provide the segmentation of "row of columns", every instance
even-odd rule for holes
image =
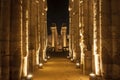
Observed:
[[[66,26],[62,26],[61,29],[61,35],[59,36],[57,32],[57,28],[56,25],[53,25],[51,28],[51,47],[52,47],[56,50],[54,51],[58,51],[58,50],[61,45],[62,48],[67,47],[67,27]]]
[[[21,77],[26,77],[30,74],[32,74],[35,69],[35,66],[40,64],[39,63],[45,58],[45,51],[47,44],[47,34],[46,17],[46,13],[47,9],[46,2],[45,0],[14,0],[10,1],[6,0],[0,0],[0,75],[1,73],[0,78],[2,80],[21,80]]]
[[[119,45],[118,45],[120,41],[119,36],[119,28],[118,26],[120,25],[119,20],[119,13],[120,15],[119,5],[120,1],[114,0],[73,0],[69,0],[69,5],[70,19],[69,17],[70,23],[70,29],[69,27],[70,37],[69,44],[70,56],[74,58],[74,55],[76,55],[75,56],[80,58],[80,62],[82,66],[83,73],[85,74],[89,74],[92,72],[94,72],[97,76],[101,76],[105,78],[106,79],[110,78],[111,79],[119,79],[120,71],[119,57],[120,57],[118,49],[119,49]],[[74,54],[76,48],[77,50],[79,50],[76,54]],[[80,50],[78,49],[77,48],[77,45],[79,43],[78,47],[80,48]],[[77,44],[76,45],[75,42],[76,40],[77,42]],[[77,41],[78,39],[80,41]]]

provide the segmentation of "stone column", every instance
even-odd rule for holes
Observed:
[[[72,0],[69,0],[69,9],[68,7],[69,13],[69,55],[72,59],[73,54],[72,53],[72,21],[73,17],[72,19],[73,14],[72,16],[73,7],[73,3]]]
[[[39,16],[40,18],[40,62],[43,63],[45,58],[45,11],[44,7],[45,1],[43,0],[40,1],[40,7],[42,8],[39,9],[40,11],[39,15],[40,14]]]
[[[108,78],[111,79],[112,73],[112,29],[111,25],[112,21],[110,20],[112,20],[111,13],[111,1],[107,0],[102,0],[101,16],[101,32],[102,30],[101,34],[102,38],[101,36],[102,40],[102,55],[101,53],[102,59],[102,63],[103,67],[102,65],[103,69],[102,72],[101,72],[106,79]]]
[[[66,45],[67,43],[67,38],[66,40],[67,34],[66,36],[67,27],[62,27],[61,31],[62,39],[62,43],[63,47],[64,47],[68,46]]]
[[[52,47],[55,47],[55,27],[51,27],[52,37]]]
[[[74,13],[73,11],[74,19],[74,24],[73,22],[74,26],[74,31],[75,29],[74,36],[74,50],[76,54],[76,58],[77,62],[81,63],[80,62],[80,48],[79,41],[80,43],[79,39],[80,41],[79,28],[79,0],[74,0],[74,4],[75,2],[74,7]]]
[[[30,38],[32,52],[34,53],[34,57],[33,64],[35,66],[39,64],[39,58],[40,44],[40,20],[38,23],[38,19],[40,19],[38,16],[39,12],[38,14],[38,9],[39,1],[37,0],[31,0],[30,3],[30,12],[31,10],[30,15],[30,23],[31,31],[30,29],[31,33],[30,31],[31,35],[30,37],[31,39]]]
[[[99,17],[101,13],[100,14],[99,7],[99,0],[93,0],[93,63],[94,67],[93,65],[93,70],[97,76],[100,76],[101,75],[100,70],[100,53],[101,55],[100,50],[100,34],[101,36],[100,32],[100,28],[101,26],[100,21],[100,17]],[[100,24],[100,25],[99,26],[99,24]]]
[[[11,55],[9,51],[10,45],[9,47],[10,42],[9,44],[10,38],[10,13],[11,15],[10,11],[11,12],[10,10],[11,6],[10,8],[11,1],[9,0],[10,1],[6,0],[1,0],[0,3],[0,13],[1,11],[0,16],[0,20],[1,18],[0,23],[0,59],[1,63],[0,64],[0,68],[1,78],[0,79],[3,80],[9,80],[10,78],[10,56],[11,58],[10,54]]]
[[[21,70],[22,72],[21,68],[22,62],[21,63],[22,57],[22,18],[21,13],[22,15],[22,8],[21,10],[22,6],[22,1],[20,0],[12,0],[11,3],[11,19],[10,34],[10,56],[11,54],[10,59],[10,78],[8,79],[13,80],[22,80],[20,79],[21,77]]]
[[[112,13],[111,11],[112,16],[111,14],[112,18],[112,22],[111,20],[112,24],[112,40],[113,46],[112,44],[112,49],[113,53],[112,51],[113,55],[112,53],[113,60],[112,69],[112,73],[111,76],[112,74],[112,79],[120,79],[120,75],[119,77],[120,73],[120,63],[119,58],[120,60],[120,54],[119,50],[120,46],[119,43],[120,45],[120,21],[119,23],[120,19],[120,4],[119,6],[120,2],[120,1],[116,0],[111,0],[111,9]]]

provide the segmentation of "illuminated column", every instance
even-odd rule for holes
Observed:
[[[61,31],[62,39],[63,47],[66,47],[67,42],[65,41],[67,40],[66,37],[67,37],[66,34],[67,27],[62,27]]]
[[[82,0],[80,0],[79,5],[80,9],[79,10],[80,14],[79,12],[79,19],[80,17],[79,22],[80,20],[79,24],[80,30],[79,28],[80,41],[80,46],[81,50],[80,61],[81,67],[82,65],[83,74],[85,74],[85,45],[84,41],[85,43],[84,36],[85,31],[84,28],[85,30],[84,21],[84,14],[83,16],[84,12],[84,8],[85,4],[84,6],[85,2]],[[86,9],[85,8],[85,10],[86,10]]]
[[[74,0],[73,14],[73,21],[74,19],[73,23],[74,29],[74,34],[73,32],[74,36],[73,34],[74,38],[74,48],[75,56],[75,60],[77,60],[77,64],[79,62],[80,64],[80,48],[79,41],[80,43],[79,39],[80,41],[79,28],[79,0]]]
[[[41,9],[39,15],[40,13],[40,63],[43,63],[45,59],[46,55],[45,48],[46,50],[46,39],[45,30],[46,28],[45,23],[46,19],[45,21],[46,17],[45,19],[46,15],[45,6],[45,0],[41,0],[40,3],[41,8],[39,9]]]
[[[44,29],[43,27],[44,32],[43,37],[44,35],[43,40],[44,45],[43,48],[44,46],[43,51],[43,57],[44,61],[48,60],[46,58],[46,54],[47,42],[47,18],[46,20],[47,16],[46,18],[47,14],[47,1],[45,0],[43,0],[43,8],[42,9],[43,13],[42,11],[43,20],[42,18],[43,24]]]
[[[11,20],[10,33],[11,31],[10,36],[10,56],[11,54],[10,59],[10,78],[8,79],[13,80],[21,80],[21,73],[22,69],[21,71],[22,67],[21,68],[22,64],[22,4],[21,6],[22,2],[21,0],[12,0],[11,3]]]
[[[37,0],[31,0],[30,3],[30,10],[31,8],[30,12],[31,10],[30,15],[30,25],[29,32],[30,30],[29,34],[30,33],[29,39],[30,37],[29,41],[31,42],[29,42],[31,50],[29,51],[33,53],[34,53],[33,58],[33,65],[35,66],[39,64],[39,58],[40,44],[39,45],[40,37],[39,39],[40,35],[38,34],[40,34],[39,30],[39,26],[40,22],[39,24],[38,19],[39,17],[38,16],[39,12],[38,14],[39,1]]]
[[[72,6],[71,1],[72,0],[69,0],[69,9],[68,7],[69,15],[69,57],[72,57],[72,45],[71,41],[72,42],[71,36],[71,32],[72,20],[71,22],[72,17],[71,13],[72,9],[71,4]]]
[[[29,45],[28,47],[29,41],[29,34],[28,36],[29,30],[29,26],[28,28],[29,24],[29,15],[28,4],[28,0],[25,0],[21,3],[23,3],[23,8],[22,6],[23,12],[22,11],[23,16],[22,14],[23,18],[23,22],[22,27],[23,25],[22,31],[23,29],[23,35],[22,33],[23,37],[22,40],[24,41],[22,42],[23,44],[22,48],[23,52],[23,63],[22,68],[23,66],[22,70],[23,68],[22,73],[23,74],[22,77],[27,77],[28,71],[28,63],[29,49]]]
[[[52,37],[52,47],[55,47],[55,31],[56,27],[51,27]]]
[[[9,44],[10,38],[10,7],[11,9],[10,4],[11,6],[10,2],[12,1],[8,0],[10,1],[6,0],[0,0],[0,79],[3,80],[11,80],[9,79],[10,75],[10,56],[11,58],[9,50],[10,46],[9,47],[10,42]]]
[[[74,9],[75,3],[75,1],[74,0],[70,0],[70,4],[71,8],[70,10],[71,20],[70,30],[71,40],[71,60],[75,60],[76,59],[75,46],[75,28],[78,27],[74,24],[76,23],[75,20],[76,22],[75,18],[75,14],[76,14]]]
[[[98,76],[102,75],[101,74],[101,64],[102,66],[101,59],[101,52],[102,54],[101,50],[102,44],[101,43],[102,39],[101,41],[102,37],[101,39],[101,27],[102,29],[101,24],[101,1],[97,0],[94,0],[93,3],[93,49],[94,63],[95,74]]]

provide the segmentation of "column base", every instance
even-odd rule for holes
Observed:
[[[89,80],[103,80],[102,76],[98,76],[93,73],[92,72],[89,76]]]

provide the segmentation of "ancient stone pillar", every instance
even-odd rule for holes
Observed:
[[[46,44],[47,40],[46,42],[47,38],[47,31],[46,33],[47,29],[47,27],[46,23],[47,25],[46,20],[46,16],[47,14],[46,13],[47,9],[46,0],[43,0],[42,3],[43,5],[42,6],[41,13],[42,11],[41,18],[41,23],[42,25],[41,26],[42,30],[41,28],[41,33],[43,33],[43,35],[41,36],[43,45],[43,59],[46,60],[46,52],[47,42]],[[42,31],[43,29],[43,32]]]
[[[30,70],[29,67],[30,66],[29,63],[30,58],[29,60],[30,53],[29,48],[29,39],[30,41],[29,34],[29,29],[30,25],[29,27],[30,23],[29,18],[30,20],[29,13],[30,13],[29,6],[29,1],[28,0],[24,0],[22,3],[22,20],[23,18],[22,27],[22,35],[23,37],[22,38],[23,42],[22,43],[23,57],[23,63],[22,67],[23,67],[22,73],[22,77],[27,77],[27,75],[28,75]]]
[[[0,68],[1,78],[0,79],[3,80],[9,80],[10,76],[10,56],[11,58],[9,50],[10,46],[9,47],[10,42],[9,44],[10,38],[10,13],[11,15],[10,11],[11,13],[10,8],[11,8],[10,5],[11,1],[5,0],[1,0],[0,3],[0,13],[1,11],[0,16],[0,62],[1,60],[0,64]]]
[[[51,27],[52,37],[52,47],[55,47],[55,27]]]
[[[69,55],[72,59],[73,54],[72,53],[72,19],[73,21],[72,17],[73,15],[72,14],[73,8],[73,4],[72,0],[69,0],[69,9],[68,7],[69,13]]]
[[[120,19],[120,4],[119,6],[120,2],[120,1],[116,0],[111,0],[111,9],[112,13],[111,11],[112,21],[111,21],[112,23],[111,27],[112,25],[112,44],[113,42],[112,47],[112,51],[113,55],[112,53],[113,61],[112,68],[112,72],[111,76],[112,74],[112,79],[120,79],[120,75],[119,77],[120,73],[120,63],[119,58],[120,60],[120,54],[119,50],[120,46],[119,43],[120,45],[120,21],[119,23]]]
[[[9,43],[10,47],[10,51],[9,49],[10,53],[10,78],[8,79],[13,80],[22,80],[20,79],[21,77],[21,70],[22,72],[21,67],[22,63],[21,59],[22,61],[22,15],[21,17],[22,11],[22,0],[12,0],[11,3],[11,17],[10,21],[11,19],[10,34],[10,45]]]
[[[67,27],[62,27],[61,30],[62,40],[62,44],[63,46],[61,47],[66,47],[67,45],[67,38],[66,40],[67,34],[66,36]]]
[[[30,3],[30,29],[29,27],[30,33],[30,37],[29,35],[30,39],[29,41],[31,42],[29,43],[31,48],[30,47],[30,52],[32,52],[34,54],[33,59],[33,65],[35,66],[39,64],[39,57],[40,43],[39,44],[40,40],[40,20],[39,19],[41,18],[38,17],[39,11],[38,7],[39,5],[39,0],[31,0]]]
[[[43,62],[44,61],[46,56],[46,51],[45,53],[46,49],[46,13],[45,9],[46,7],[45,2],[46,4],[45,0],[41,0],[43,1],[40,1],[40,7],[41,5],[40,12],[40,16],[39,14],[40,18],[40,61]]]
[[[111,12],[111,1],[107,0],[102,0],[101,15],[101,37],[102,41],[101,46],[102,46],[101,50],[102,54],[101,53],[102,59],[102,72],[101,72],[104,77],[105,75],[105,78],[111,78],[112,74],[111,75],[112,71],[112,31],[111,22],[112,24],[111,19],[112,21]]]
[[[74,49],[76,54],[76,58],[77,62],[80,62],[80,44],[79,46],[80,41],[79,28],[79,0],[74,0],[74,4],[75,2],[74,7],[74,13],[73,11],[74,19],[74,31],[75,29],[74,36],[74,47],[75,45]]]

